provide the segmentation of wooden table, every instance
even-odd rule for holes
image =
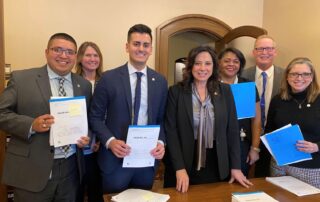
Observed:
[[[263,178],[249,179],[254,185],[247,189],[236,183],[230,184],[226,182],[207,184],[190,186],[188,192],[183,194],[178,192],[173,188],[168,188],[152,190],[158,193],[169,194],[170,198],[169,202],[231,202],[231,192],[244,192],[263,191],[265,192],[277,200],[281,202],[320,202],[320,194],[299,197],[291,193],[268,182]],[[110,199],[110,196],[105,198]]]

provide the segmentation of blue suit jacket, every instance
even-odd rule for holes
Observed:
[[[116,157],[111,150],[105,148],[107,140],[112,137],[126,141],[128,126],[131,125],[132,117],[132,100],[129,76],[128,68],[127,64],[106,72],[99,81],[94,92],[89,115],[89,122],[94,133],[96,133],[102,144],[98,153],[98,162],[100,167],[103,172],[110,173],[118,166],[122,166],[122,159]],[[147,67],[148,97],[148,125],[156,124],[161,126],[160,131],[159,139],[165,142],[165,136],[163,128],[163,121],[167,96],[167,83],[164,77]]]

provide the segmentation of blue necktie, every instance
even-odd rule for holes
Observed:
[[[135,91],[134,108],[134,114],[133,125],[137,125],[139,112],[141,100],[141,78],[143,74],[142,72],[136,72],[137,78],[136,86]]]
[[[267,76],[266,72],[262,72],[261,74],[263,78],[262,92],[260,102],[261,112],[261,116],[262,128],[264,131],[266,117],[265,108],[265,96],[266,86],[267,80]]]

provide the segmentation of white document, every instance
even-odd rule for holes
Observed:
[[[76,144],[77,140],[79,140],[81,136],[88,136],[88,126],[87,115],[86,100],[84,96],[79,96],[77,97],[66,97],[54,98],[49,100],[50,108],[50,113],[54,118],[54,124],[51,125],[50,134],[50,145],[53,145],[54,147],[58,147],[70,144]]]
[[[260,191],[256,191],[258,192],[254,192],[232,193],[232,202],[277,202],[277,200],[276,200],[264,192]]]
[[[301,196],[315,194],[320,193],[320,190],[317,188],[313,186],[291,176],[282,176],[280,177],[266,177],[266,181],[267,181],[288,191],[298,196]]]
[[[155,148],[157,144],[158,139],[160,130],[160,126],[158,125],[148,125],[146,126],[129,126],[127,138],[126,143],[127,144],[131,147],[131,151],[129,155],[124,158],[123,163],[123,167],[139,168],[140,167],[150,167],[154,166],[155,160],[155,158],[150,154],[151,150]]]
[[[170,197],[169,195],[156,193],[150,191],[138,189],[127,189],[119,194],[112,197],[111,200],[115,202],[129,202],[127,201],[134,202],[164,202],[168,201]]]

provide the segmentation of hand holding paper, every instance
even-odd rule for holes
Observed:
[[[298,141],[304,140],[300,129],[298,125],[293,125],[289,124],[289,125],[283,127],[279,129],[265,135],[261,137],[262,142],[266,145],[266,147],[274,158],[279,166],[286,165],[293,163],[299,162],[312,159],[311,154],[304,152],[298,150],[296,145]]]
[[[159,135],[160,129],[159,125],[147,126],[129,126],[127,138],[127,145],[130,145],[131,150],[129,155],[124,157],[123,163],[123,167],[150,167],[154,166],[155,158],[152,154],[154,154],[158,157],[161,157],[164,152],[161,146],[156,147]]]
[[[52,124],[50,132],[50,145],[53,145],[54,147],[58,147],[70,144],[76,144],[78,143],[80,147],[87,144],[88,139],[82,139],[82,136],[87,136],[88,132],[87,112],[86,107],[86,101],[84,96],[80,96],[78,97],[65,97],[57,99],[52,99],[49,101],[50,107],[50,112],[54,119],[54,124]],[[76,141],[80,140],[80,142]]]

